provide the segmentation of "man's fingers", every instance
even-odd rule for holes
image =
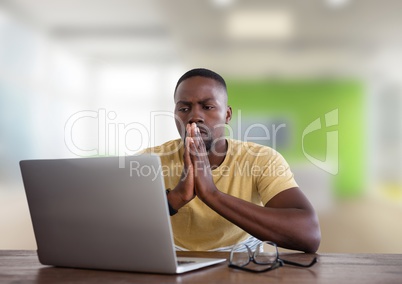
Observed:
[[[191,162],[191,157],[193,154],[193,146],[192,146],[194,143],[193,138],[189,137],[186,137],[185,142],[184,163],[185,162],[188,166]]]
[[[196,140],[190,137],[188,139],[188,144],[189,154],[191,161],[194,161],[194,157],[195,159],[198,155],[198,152],[197,147],[195,141]]]

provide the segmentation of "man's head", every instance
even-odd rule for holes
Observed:
[[[232,113],[231,109],[227,104],[227,92],[225,80],[219,74],[207,69],[194,69],[187,72],[179,79],[175,89],[174,97],[175,105],[176,126],[182,138],[186,137],[185,128],[188,123],[196,123],[199,128],[208,152],[225,142],[224,136],[225,130],[225,125],[230,121]]]
[[[197,68],[188,71],[180,77],[176,85],[174,94],[176,94],[177,89],[178,87],[183,81],[192,77],[198,76],[213,79],[221,85],[224,89],[227,94],[227,90],[226,83],[222,76],[221,76],[215,72],[208,69],[202,68]]]

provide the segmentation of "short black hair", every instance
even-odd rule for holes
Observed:
[[[176,85],[174,92],[175,95],[177,90],[177,89],[180,84],[187,79],[197,76],[208,78],[215,80],[217,82],[224,88],[225,92],[227,92],[226,82],[225,81],[222,76],[215,72],[211,70],[203,68],[196,68],[188,71],[180,77]]]

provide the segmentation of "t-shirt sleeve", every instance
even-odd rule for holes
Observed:
[[[270,155],[264,155],[258,158],[256,161],[258,165],[261,169],[261,174],[257,176],[256,180],[257,188],[259,194],[264,205],[272,198],[279,193],[287,189],[294,187],[298,187],[298,184],[296,182],[288,164],[284,158],[281,154],[273,150]]]

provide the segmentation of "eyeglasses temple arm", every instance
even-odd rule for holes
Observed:
[[[314,259],[308,264],[303,264],[295,262],[290,261],[288,260],[280,259],[283,263],[295,266],[302,267],[310,267],[314,265],[316,262],[317,264],[317,259],[315,256]]]

